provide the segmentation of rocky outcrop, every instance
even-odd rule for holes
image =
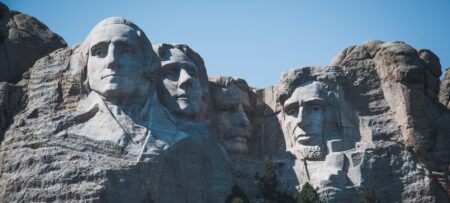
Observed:
[[[66,42],[61,37],[49,30],[49,28],[37,19],[28,15],[15,11],[10,11],[7,7],[2,4],[1,9],[0,32],[4,33],[5,39],[0,45],[0,73],[1,71],[0,82],[16,83],[22,79],[22,74],[31,67],[32,67],[36,60],[52,52],[57,49],[62,48],[67,46]]]
[[[23,92],[21,86],[15,85],[10,84],[5,82],[0,82],[0,140],[3,140],[3,135],[7,128],[8,128],[13,116],[17,114],[23,106],[25,100],[27,99],[23,97]]]
[[[384,43],[380,41],[369,41],[360,46],[353,46],[345,49],[335,57],[331,64],[342,66],[349,76],[348,83],[352,85],[361,84],[348,93],[368,100],[362,101],[355,98],[350,99],[356,104],[370,104],[359,111],[361,121],[368,125],[369,133],[380,152],[388,152],[387,146],[398,148],[399,154],[392,156],[405,158],[406,154],[416,160],[407,165],[402,166],[398,171],[403,172],[404,167],[418,166],[414,173],[404,174],[410,178],[402,177],[401,179],[405,180],[422,175],[422,180],[426,181],[424,185],[417,187],[418,182],[402,183],[406,186],[403,190],[401,201],[413,201],[414,190],[423,189],[437,192],[440,187],[446,188],[449,182],[442,174],[448,174],[449,163],[447,159],[450,155],[442,143],[449,143],[448,131],[443,123],[446,122],[449,112],[443,109],[438,101],[440,68],[439,59],[429,50],[416,50],[403,42]],[[433,200],[439,202],[444,200],[438,198]],[[431,201],[426,198],[422,201]],[[435,185],[439,181],[441,185]],[[405,160],[400,162],[406,164]],[[430,174],[441,174],[434,176]],[[360,87],[364,91],[359,91]]]

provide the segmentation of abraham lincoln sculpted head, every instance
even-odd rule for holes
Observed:
[[[344,118],[341,106],[339,104],[343,99],[343,94],[342,89],[337,82],[341,74],[341,70],[336,67],[328,67],[324,68],[314,67],[304,67],[304,68],[289,70],[283,74],[279,83],[279,88],[278,101],[281,105],[281,111],[278,116],[280,121],[286,142],[287,150],[291,151],[297,158],[309,160],[323,160],[330,149],[327,148],[327,141],[334,139],[343,139],[343,131],[349,126]]]

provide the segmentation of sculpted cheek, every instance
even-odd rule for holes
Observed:
[[[177,87],[177,82],[172,81],[168,79],[164,79],[163,82],[164,86],[172,96],[173,95],[176,93]]]

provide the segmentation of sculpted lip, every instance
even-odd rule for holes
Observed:
[[[121,75],[115,74],[108,74],[101,77],[101,79],[103,79],[107,77],[114,77],[112,76],[116,77]]]
[[[180,95],[176,97],[178,98],[176,99],[181,100],[188,100],[188,99],[187,95]]]
[[[233,137],[231,140],[234,142],[239,142],[237,143],[245,144],[246,143],[246,139],[242,137]]]
[[[244,131],[241,131],[237,130],[228,134],[227,135],[225,138],[225,139],[230,140],[245,142],[247,141],[247,138],[249,133],[248,133]]]

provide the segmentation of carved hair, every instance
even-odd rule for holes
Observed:
[[[182,44],[168,44],[162,43],[164,44],[160,44],[153,46],[154,50],[159,57],[161,61],[170,60],[167,58],[165,58],[165,53],[171,49],[177,49],[183,52],[197,67],[198,75],[203,95],[207,95],[209,91],[208,80],[207,72],[205,67],[204,62],[200,55],[189,47],[188,45]]]
[[[339,67],[334,66],[332,67],[306,67],[288,70],[284,72],[278,84],[277,102],[283,105],[286,100],[291,96],[295,89],[310,82],[315,81],[323,83],[321,94],[327,99],[327,104],[331,106],[332,110],[337,122],[337,127],[341,135],[357,134],[359,124],[357,120],[357,115],[348,105],[344,100],[343,84],[341,83],[345,82],[343,70]],[[326,122],[328,126],[334,124]]]
[[[291,69],[284,72],[282,75],[278,84],[278,88],[277,101],[284,105],[285,100],[289,98],[296,88],[311,81],[315,81],[322,82],[326,84],[325,89],[328,91],[336,91],[340,82],[340,78],[344,77],[344,73],[340,67],[324,67],[326,68],[318,67],[303,67],[301,68]]]
[[[212,76],[214,77],[209,77],[209,81],[214,85],[220,87],[226,87],[230,85],[236,85],[242,90],[246,92],[250,91],[251,89],[245,80],[239,78],[222,76],[216,77]]]
[[[81,81],[85,91],[90,92],[90,88],[88,82],[87,70],[87,66],[89,58],[91,42],[91,38],[94,33],[99,29],[105,26],[120,24],[128,26],[133,29],[136,33],[139,42],[139,46],[143,54],[145,60],[143,61],[145,70],[144,69],[144,73],[148,79],[152,79],[152,72],[160,67],[161,65],[160,61],[155,52],[153,51],[151,43],[145,34],[137,25],[130,21],[126,19],[119,17],[109,17],[111,18],[104,19],[93,28],[84,41],[81,46],[81,50],[80,65],[82,66],[81,71]]]
[[[215,94],[214,88],[219,88],[217,87],[226,88],[232,85],[236,85],[240,90],[246,93],[249,97],[250,101],[252,104],[256,103],[256,95],[253,90],[253,88],[248,85],[246,81],[240,78],[223,76],[211,76],[213,77],[209,77],[210,87],[212,89],[212,93],[211,96],[214,97],[214,92]]]

